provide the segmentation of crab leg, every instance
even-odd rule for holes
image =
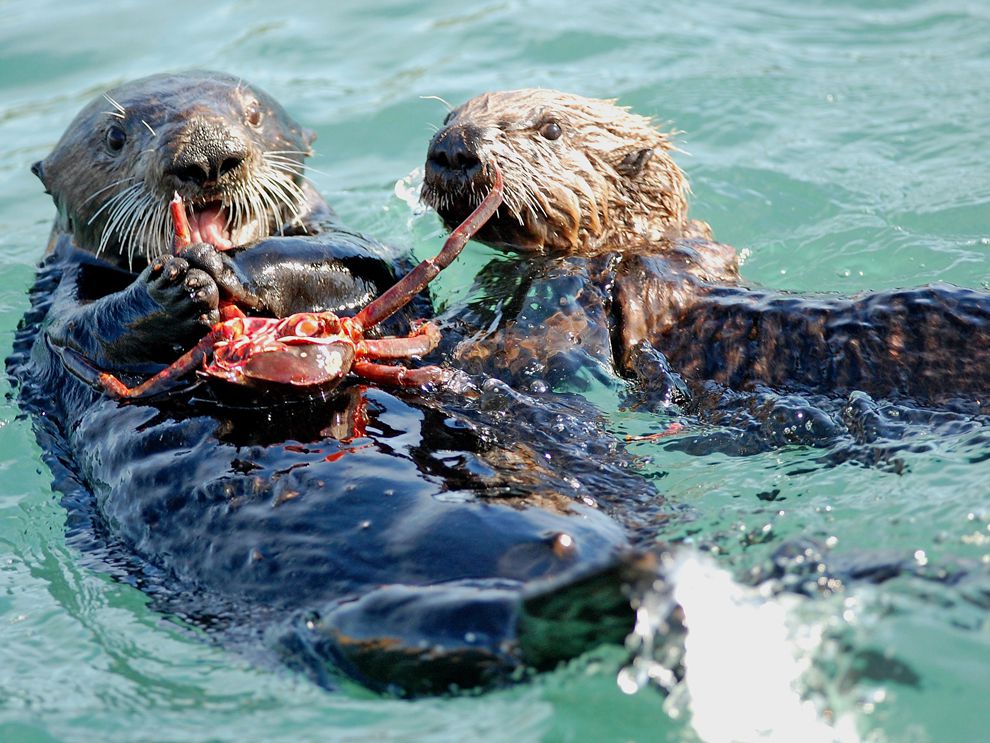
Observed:
[[[172,364],[135,387],[129,388],[115,376],[107,372],[99,373],[98,382],[110,396],[117,398],[132,399],[147,397],[167,391],[170,387],[173,381],[198,368],[206,358],[213,353],[214,345],[223,337],[220,331],[214,330],[207,334],[191,349]]]
[[[170,205],[170,211],[175,229],[174,242],[174,252],[178,253],[181,250],[190,246],[192,242],[191,234],[191,229],[185,209],[183,199],[176,191]]]
[[[437,366],[425,366],[414,369],[399,365],[392,366],[365,361],[354,361],[351,371],[357,375],[375,383],[399,387],[419,387],[429,384],[442,384],[449,377],[449,371]]]
[[[501,204],[503,199],[503,188],[502,175],[498,166],[493,161],[494,181],[491,191],[465,221],[452,231],[440,252],[433,258],[424,260],[388,290],[365,306],[353,319],[361,329],[371,328],[389,317],[406,304],[459,255],[469,239],[480,230]]]
[[[367,357],[377,359],[407,359],[411,357],[422,357],[434,350],[440,342],[440,332],[436,325],[430,322],[423,322],[413,333],[406,337],[390,337],[374,339],[366,339],[362,341]]]

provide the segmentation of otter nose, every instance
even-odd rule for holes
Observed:
[[[219,179],[241,167],[247,157],[247,149],[243,141],[223,126],[207,124],[201,124],[187,130],[184,143],[177,151],[166,171],[181,181],[203,187],[215,184]]]
[[[428,163],[440,169],[449,170],[469,171],[481,163],[477,153],[476,145],[478,138],[476,130],[470,127],[457,126],[443,130],[436,135],[432,141],[427,156]]]

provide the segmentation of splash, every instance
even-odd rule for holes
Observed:
[[[430,208],[421,203],[419,194],[421,190],[424,176],[424,167],[416,167],[408,174],[394,183],[393,190],[394,195],[408,206],[414,217],[431,211]]]
[[[694,552],[681,552],[670,558],[665,568],[670,588],[667,592],[651,591],[641,599],[635,628],[626,645],[635,653],[632,662],[620,672],[617,680],[621,690],[632,694],[652,681],[668,691],[664,710],[673,718],[685,717],[699,738],[707,743],[758,741],[821,743],[860,740],[850,719],[842,718],[832,726],[823,719],[813,702],[802,697],[803,678],[822,643],[822,629],[797,619],[797,610],[804,599],[795,595],[771,595],[736,583],[728,572]],[[682,626],[683,643],[676,642],[676,623]],[[682,646],[675,651],[669,645]]]

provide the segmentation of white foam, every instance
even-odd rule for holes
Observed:
[[[404,177],[396,181],[393,188],[394,195],[408,206],[415,217],[431,210],[420,202],[420,193],[424,178],[424,171],[423,167],[417,167]]]
[[[765,595],[758,590],[738,584],[731,575],[708,558],[692,551],[683,551],[669,561],[665,573],[673,592],[661,601],[645,598],[634,634],[639,657],[619,675],[618,683],[624,691],[633,692],[648,678],[658,682],[671,692],[664,706],[672,717],[684,716],[704,743],[778,742],[825,743],[859,740],[852,720],[843,718],[833,726],[824,721],[813,703],[802,696],[803,677],[822,642],[822,630],[797,617],[797,610],[806,599],[796,595]],[[653,657],[653,639],[645,639],[645,632],[662,633],[671,605],[680,605],[687,634],[682,658],[683,680],[673,685]]]

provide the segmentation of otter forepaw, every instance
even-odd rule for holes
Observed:
[[[195,243],[177,252],[178,257],[188,261],[191,265],[215,276],[224,271],[225,263],[222,253],[213,246],[207,243]]]
[[[186,248],[177,255],[187,261],[191,266],[208,274],[219,288],[221,296],[246,307],[257,308],[263,306],[263,302],[246,288],[244,279],[229,256],[208,243],[197,243]]]
[[[191,266],[189,261],[180,256],[168,256],[153,262],[147,274],[147,288],[150,296],[179,324],[191,321],[210,326],[219,321],[220,317],[218,309],[220,293],[217,283],[207,272]]]

